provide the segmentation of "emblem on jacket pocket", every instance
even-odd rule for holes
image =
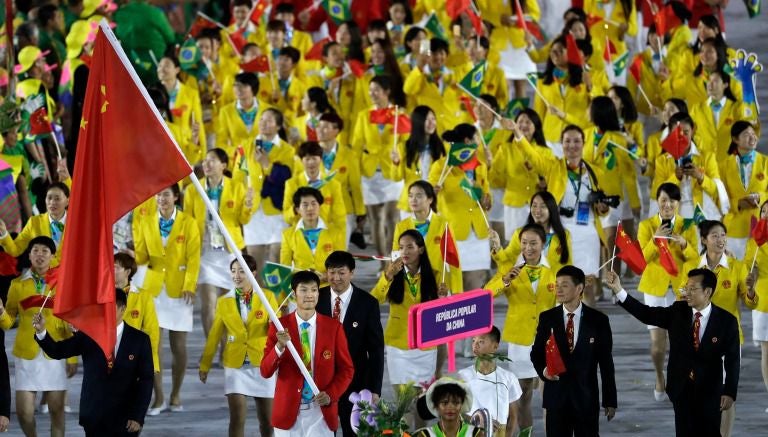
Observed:
[[[322,354],[323,358],[327,360],[328,360],[331,358],[332,354],[330,350],[324,350]]]
[[[128,358],[129,358],[130,361],[133,361],[135,358],[136,357],[132,354],[130,354]]]
[[[135,309],[131,311],[131,317],[135,319],[138,318],[139,318],[140,313],[138,312],[140,311]]]
[[[226,203],[227,208],[233,208],[234,206],[234,201],[230,200]]]
[[[356,321],[352,323],[353,328],[357,328],[358,326],[358,322]]]
[[[593,344],[595,341],[594,337],[590,337],[589,342],[591,344]]]
[[[259,319],[263,318],[263,311],[260,310],[255,312],[255,318]]]
[[[718,342],[718,338],[717,337],[713,337],[712,339],[712,343],[715,344]]]

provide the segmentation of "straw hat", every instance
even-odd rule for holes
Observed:
[[[436,387],[449,384],[454,384],[459,386],[464,390],[466,394],[461,408],[460,413],[464,414],[468,414],[471,410],[473,398],[470,387],[463,381],[449,377],[442,377],[433,383],[428,389],[426,395],[426,405],[428,409],[435,417],[439,417],[438,412],[434,405],[432,398]]]
[[[15,65],[14,70],[15,73],[18,74],[25,72],[33,66],[37,60],[46,56],[50,53],[50,50],[42,51],[38,48],[34,46],[26,46],[19,52],[18,56],[19,64]]]

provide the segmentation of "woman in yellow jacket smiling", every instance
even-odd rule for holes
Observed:
[[[224,368],[225,388],[230,413],[229,426],[229,435],[243,435],[247,413],[247,396],[255,398],[260,435],[271,435],[272,429],[270,422],[275,386],[275,377],[263,378],[258,370],[263,357],[269,323],[269,315],[260,298],[254,294],[253,288],[237,260],[233,260],[230,266],[230,274],[235,287],[218,299],[214,322],[200,360],[199,377],[202,382],[206,383],[213,359],[220,343],[222,336],[226,337],[222,364]],[[248,255],[242,256],[255,277],[257,274],[255,258]],[[272,309],[277,312],[277,303],[272,293],[267,291],[265,295]]]
[[[748,243],[745,257],[743,261],[747,267],[751,269],[749,273],[757,276],[757,280],[755,286],[758,298],[757,306],[752,311],[752,325],[753,329],[752,334],[753,341],[759,342],[761,350],[761,369],[764,384],[768,390],[768,245],[764,244],[758,246],[754,239],[750,238]],[[761,205],[760,216],[761,220],[768,220],[768,200]]]
[[[760,216],[758,207],[768,194],[768,156],[757,152],[758,138],[751,123],[744,121],[737,121],[731,129],[731,145],[729,149],[727,158],[720,162],[720,172],[731,203],[730,211],[723,217],[723,223],[729,228],[728,241],[729,250],[739,259],[743,258],[747,241],[751,228],[751,220]]]
[[[187,188],[184,198],[184,211],[196,220],[202,243],[200,270],[197,291],[201,298],[201,315],[204,331],[207,336],[211,326],[217,297],[230,287],[231,279],[225,273],[230,261],[230,252],[243,249],[244,243],[241,227],[250,220],[253,203],[253,191],[236,182],[225,176],[224,172],[228,165],[228,158],[224,150],[217,148],[209,151],[203,163],[203,170],[206,176],[203,185],[209,199],[217,209],[222,220],[237,247],[228,247],[221,231],[213,220],[202,198],[192,187]]]
[[[645,304],[654,307],[669,307],[677,300],[676,291],[684,284],[685,275],[671,276],[661,263],[658,244],[661,240],[666,242],[678,270],[682,270],[684,263],[698,258],[698,240],[695,226],[685,221],[678,213],[681,197],[681,190],[676,184],[666,182],[662,184],[657,191],[656,196],[660,211],[658,215],[654,215],[640,223],[638,233],[638,241],[642,249],[647,266],[642,274],[638,288],[644,295]],[[648,325],[651,341],[651,356],[656,374],[656,382],[654,394],[656,401],[663,401],[665,392],[664,365],[667,340],[666,330]]]
[[[257,134],[262,133],[260,120],[268,105],[264,102],[260,102],[257,97],[259,92],[259,80],[256,74],[247,72],[235,75],[234,90],[236,101],[222,108],[216,119],[217,133],[217,145],[225,151],[229,157],[234,157],[238,147],[246,148],[254,143]],[[237,163],[233,162],[233,166]]]
[[[157,72],[158,78],[168,95],[169,108],[173,121],[167,124],[176,126],[173,130],[176,139],[188,161],[193,165],[200,162],[207,147],[206,136],[203,124],[203,118],[202,107],[198,91],[180,81],[178,77],[181,71],[178,59],[172,56],[166,55],[161,58],[157,66]]]
[[[732,82],[731,76],[723,72],[716,71],[709,74],[709,78],[706,85],[707,100],[693,106],[690,111],[691,117],[696,124],[700,144],[716,155],[718,162],[726,159],[730,143],[732,126],[743,117],[743,110],[741,102],[737,101],[732,92],[730,86]]]
[[[429,179],[438,194],[438,208],[443,211],[453,231],[462,270],[464,290],[472,290],[478,288],[486,281],[491,259],[488,249],[489,225],[485,211],[490,210],[491,204],[490,187],[487,175],[487,167],[478,156],[471,157],[465,163],[458,166],[448,165],[448,156],[437,161],[431,168]],[[478,133],[474,126],[467,124],[459,124],[454,129],[443,134],[443,140],[453,144],[463,144],[473,149],[472,154],[478,155]]]
[[[193,330],[193,304],[200,266],[200,232],[194,219],[188,214],[177,210],[176,205],[179,200],[180,193],[178,185],[174,184],[156,195],[157,206],[156,215],[148,216],[139,221],[134,235],[136,263],[147,266],[145,277],[140,287],[155,297],[155,311],[159,328],[168,330],[172,354],[172,387],[170,399],[170,407],[172,411],[181,409],[180,390],[186,367],[186,343],[187,333]],[[148,414],[154,416],[168,408],[163,395],[162,376],[158,375],[155,380],[156,401]]]

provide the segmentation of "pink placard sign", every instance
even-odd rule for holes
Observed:
[[[409,309],[408,337],[410,348],[426,348],[448,343],[449,371],[454,371],[455,367],[453,350],[453,342],[458,340],[489,332],[493,324],[493,296],[491,291],[478,289],[416,305]]]

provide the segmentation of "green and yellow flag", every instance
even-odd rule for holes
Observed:
[[[450,166],[459,166],[467,163],[476,157],[477,144],[452,143],[448,154],[448,160],[447,164]]]
[[[485,72],[487,67],[486,61],[482,61],[473,67],[473,68],[460,82],[460,86],[475,97],[479,97],[481,93],[481,89],[483,84]]]
[[[697,226],[701,223],[706,220],[706,216],[700,206],[696,204],[693,214],[692,218],[684,218],[683,223],[682,231],[686,230],[692,225],[697,225]]]
[[[200,79],[205,77],[207,73],[207,68],[203,62],[202,55],[193,38],[188,38],[182,45],[179,52],[179,62],[181,70],[186,72]]]
[[[506,107],[504,111],[504,115],[505,117],[514,119],[522,110],[529,107],[530,103],[530,98],[527,97],[523,98],[517,98],[510,100]]]
[[[280,264],[270,262],[266,262],[265,266],[262,271],[261,276],[267,288],[277,295],[279,295],[284,292],[286,294],[291,292],[291,286],[290,288],[292,270],[290,267]]]
[[[321,4],[323,8],[332,20],[338,25],[342,23],[351,19],[351,12],[347,4],[344,0],[323,0]]]
[[[447,41],[446,32],[444,28],[437,17],[434,11],[433,11],[426,22],[424,28],[430,32],[433,37],[442,39]]]
[[[615,76],[619,76],[625,71],[629,64],[629,51],[627,51],[621,55],[614,59],[612,63]]]
[[[463,191],[474,201],[479,202],[482,197],[483,193],[481,188],[475,186],[469,179],[465,178],[459,184]]]

